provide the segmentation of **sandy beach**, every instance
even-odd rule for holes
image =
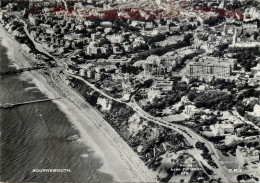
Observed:
[[[21,79],[34,83],[41,92],[45,94],[49,98],[62,97],[62,99],[53,102],[63,111],[74,126],[80,133],[82,137],[78,141],[83,143],[90,147],[95,152],[94,154],[99,158],[101,158],[104,164],[100,171],[106,173],[111,174],[114,178],[114,182],[155,182],[155,177],[148,169],[133,150],[123,140],[108,123],[103,120],[101,116],[74,91],[63,82],[61,81],[54,81],[51,85],[50,81],[58,78],[52,78],[49,76],[43,74],[43,71],[32,71],[21,74]],[[8,57],[12,60],[15,67],[20,68],[30,66],[29,62],[25,57],[13,43],[11,39],[6,38],[1,41],[3,45],[8,48]],[[0,33],[4,36],[4,32],[1,29]],[[86,154],[81,156],[87,158]]]

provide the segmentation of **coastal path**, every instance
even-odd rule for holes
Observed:
[[[215,162],[218,166],[219,168],[214,170],[214,172],[218,172],[219,176],[220,175],[222,174],[223,175],[219,177],[223,178],[221,179],[228,182],[233,182],[230,179],[231,176],[227,174],[228,172],[223,169],[224,167],[221,165],[219,156],[218,155],[213,144],[206,139],[202,137],[195,132],[188,128],[181,125],[173,124],[163,120],[158,120],[158,118],[151,116],[144,111],[139,107],[135,106],[131,106],[131,103],[127,103],[119,99],[116,99],[108,95],[99,89],[89,83],[83,79],[79,77],[82,80],[91,87],[102,94],[103,95],[111,99],[121,103],[124,103],[129,106],[133,108],[140,116],[153,122],[166,127],[171,128],[174,130],[177,128],[181,129],[179,132],[184,135],[185,138],[189,139],[188,136],[182,131],[186,131],[189,134],[193,136],[193,139],[196,139],[201,141],[204,142],[207,147],[212,155],[212,157]],[[48,55],[50,55],[49,53],[47,54],[46,51],[41,48],[41,46],[39,46],[35,45],[36,49],[39,49],[45,53]],[[194,144],[194,140],[190,140],[188,141],[192,144]],[[57,60],[52,55],[52,57],[56,62]],[[35,42],[33,39],[32,41],[35,43]],[[76,77],[78,76],[73,76]]]
[[[57,88],[58,87],[60,91],[58,93],[61,91],[66,94],[66,99],[74,104],[85,113],[88,117],[93,123],[98,128],[102,131],[104,136],[106,136],[111,145],[119,152],[121,159],[125,161],[128,166],[127,169],[129,169],[133,176],[131,180],[135,182],[157,182],[155,176],[145,165],[138,156],[131,148],[107,122],[102,118],[98,112],[94,110],[92,106],[86,102],[83,98],[70,87],[65,84],[64,80],[60,78],[58,73],[52,73],[55,77],[51,77],[54,83],[53,87]],[[19,43],[7,33],[0,24],[0,29],[11,41],[14,46],[19,48],[24,57],[28,59],[28,62],[32,65],[37,61],[31,58],[29,54],[25,52]],[[50,67],[47,71],[51,71]],[[40,47],[35,47],[36,49]],[[121,176],[124,177],[124,175]],[[58,59],[53,59],[56,60]]]
[[[122,158],[127,162],[128,162],[129,168],[132,172],[133,171],[136,176],[136,180],[143,182],[157,182],[155,177],[146,166],[144,163],[132,149],[120,136],[109,123],[102,118],[102,117],[90,104],[86,103],[85,99],[76,91],[69,87],[65,84],[60,76],[53,72],[51,74],[51,78],[57,87],[65,94],[69,101],[73,102],[79,108],[84,111],[94,124],[96,124],[99,129],[102,130],[104,135],[106,135],[110,142],[120,153]]]
[[[209,151],[209,153],[216,164],[217,164],[218,168],[212,168],[201,156],[201,154],[199,157],[199,153],[195,153],[197,158],[200,160],[203,160],[203,164],[212,170],[220,177],[221,177],[223,181],[229,182],[233,182],[236,180],[231,180],[231,175],[227,170],[222,164],[219,156],[217,153],[215,148],[213,144],[206,139],[202,137],[192,130],[191,129],[181,125],[177,124],[173,124],[171,123],[153,116],[152,116],[146,112],[138,105],[133,102],[125,102],[119,99],[114,98],[110,96],[84,79],[80,77],[75,75],[69,74],[69,76],[73,77],[82,81],[93,89],[100,93],[104,96],[108,98],[117,102],[123,103],[129,106],[143,118],[165,127],[170,128],[182,134],[191,145],[195,146],[195,143],[198,141],[204,142]]]

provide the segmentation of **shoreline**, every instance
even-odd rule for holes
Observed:
[[[104,119],[102,124],[95,119],[91,116],[90,111],[92,107],[85,101],[85,103],[76,104],[65,98],[59,101],[53,101],[66,116],[69,120],[76,128],[80,132],[81,136],[82,142],[95,151],[95,155],[102,160],[103,164],[99,171],[112,175],[115,181],[124,182],[132,182],[151,181],[155,182],[156,180],[151,177],[144,177],[140,171],[135,169],[134,165],[138,166],[137,164],[133,164],[138,160],[134,160],[134,162],[129,163],[126,154],[132,154],[136,152],[129,152],[129,146],[125,143],[123,146],[124,151],[115,146],[119,144],[117,144],[111,139],[111,135],[105,133],[111,132],[112,127],[107,123],[104,128]],[[21,75],[21,78],[32,78],[33,82],[39,90],[45,94],[48,98],[59,95],[58,91],[54,89],[48,81],[49,78],[38,71],[30,71],[30,73],[26,72]],[[10,57],[11,62],[14,66],[21,67],[30,65],[30,61],[28,61],[23,57],[22,61],[16,61],[12,57],[13,55],[9,52],[15,51],[16,47],[12,48],[13,49],[8,48],[8,57]],[[8,44],[14,44],[10,37],[7,38],[3,37]],[[77,101],[83,100],[82,97],[75,93],[74,100],[77,98]],[[113,138],[119,140],[123,140],[117,133],[118,137],[114,137],[115,134],[112,133]],[[138,158],[141,161],[136,153],[134,159]],[[126,144],[128,148],[124,148],[125,145]],[[88,119],[88,121],[84,121],[84,119]],[[19,52],[19,54],[25,54],[20,52]],[[54,85],[58,83],[53,82]],[[2,33],[5,30],[1,30]],[[97,118],[101,118],[99,115]],[[110,155],[106,155],[107,152]],[[107,126],[108,124],[111,129]],[[84,115],[82,112],[83,109]],[[2,29],[1,25],[0,29]],[[81,104],[83,104],[83,108]],[[147,167],[145,167],[149,171]]]

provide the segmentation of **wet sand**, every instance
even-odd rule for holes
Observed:
[[[80,141],[93,149],[95,155],[103,160],[104,164],[100,171],[106,173],[111,174],[116,182],[140,182],[155,181],[152,177],[148,177],[139,170],[145,169],[147,172],[147,167],[140,163],[140,159],[112,128],[109,124],[105,122],[102,118],[95,113],[92,107],[85,102],[82,98],[72,91],[68,92],[69,88],[67,89],[68,94],[73,95],[69,100],[63,98],[60,100],[54,101],[58,106],[67,116],[74,126],[80,131],[81,137],[78,141]],[[40,75],[41,71],[30,71],[22,74],[21,77],[26,80],[31,79],[38,89],[50,98],[54,98],[60,96],[60,92],[56,90],[46,81],[51,79],[48,75],[44,77]],[[11,40],[7,38],[3,42],[9,49],[8,57],[14,61],[13,64],[19,68],[30,66],[27,59],[19,53],[19,49],[15,48]],[[66,88],[65,83],[60,83],[60,87]],[[131,155],[131,160],[129,160],[129,155]],[[81,155],[86,158],[88,156]]]

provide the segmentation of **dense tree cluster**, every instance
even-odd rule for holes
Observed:
[[[207,160],[209,164],[210,165],[214,167],[218,168],[216,164],[209,153],[209,151],[207,147],[206,147],[204,142],[196,142],[195,147],[196,145],[196,148],[201,150],[204,152],[201,154],[203,158]]]
[[[139,67],[127,64],[123,64],[120,68],[121,68],[122,73],[127,73],[137,75],[141,72],[143,71],[143,67],[139,66]]]
[[[214,26],[224,21],[225,21],[225,17],[219,16],[215,17],[209,17],[208,19],[204,20],[204,23],[209,25],[210,26]]]
[[[123,103],[119,103],[111,100],[111,108],[108,112],[101,111],[105,118],[110,124],[127,143],[132,147],[135,152],[141,144],[142,148],[142,152],[137,152],[141,157],[141,158],[146,164],[150,168],[154,170],[160,165],[160,157],[165,151],[162,144],[166,142],[171,145],[175,148],[172,151],[176,152],[184,148],[188,147],[184,140],[184,137],[180,134],[175,132],[170,129],[166,128],[150,122],[146,125],[144,125],[143,129],[138,132],[134,135],[128,130],[130,123],[128,122],[130,117],[135,113],[131,107],[129,107]],[[99,105],[97,105],[97,101],[99,97],[103,97],[100,93],[96,92],[80,80],[72,79],[73,84],[75,89],[78,90],[91,105],[99,109]],[[156,152],[154,157],[154,148],[161,150]],[[144,120],[141,117],[141,124]],[[152,130],[156,128],[156,132]],[[181,142],[183,145],[179,146]]]
[[[203,164],[202,165],[204,169],[207,173],[207,174],[212,175],[214,172],[208,168]]]
[[[132,62],[136,62],[134,61],[145,59],[151,55],[158,55],[160,56],[170,51],[175,51],[177,49],[192,45],[191,44],[191,38],[193,37],[191,33],[185,35],[183,40],[182,41],[178,41],[176,44],[164,46],[165,47],[156,48],[149,50],[138,53],[134,59],[133,58]]]
[[[241,127],[239,131],[238,136],[246,136],[244,137],[253,136],[260,135],[260,131],[259,130],[254,128],[253,126],[249,125]]]
[[[232,95],[225,92],[204,92],[202,93],[190,92],[188,95],[189,100],[193,102],[194,102],[195,106],[199,108],[204,107],[210,109],[223,111],[225,110],[229,110],[233,107],[234,103],[232,99],[233,99]]]
[[[205,173],[201,170],[195,170],[192,175],[189,182],[199,183],[203,183],[204,181],[208,182],[210,179],[206,173]],[[199,179],[199,177],[203,177],[205,179],[203,180],[204,179]]]
[[[259,98],[260,94],[260,91],[259,91],[252,89],[248,89],[250,90],[245,90],[241,92],[241,93],[236,96],[235,101],[237,101],[235,106],[240,115],[244,116],[246,113],[246,111],[252,112],[253,110],[253,106],[254,108],[255,104],[260,104],[260,101],[258,100],[254,100],[249,103],[250,104],[245,105],[243,101],[243,99],[251,97]]]
[[[222,90],[227,89],[229,91],[233,91],[231,90],[236,88],[236,84],[235,81],[231,81],[223,79],[215,79],[213,80],[209,83],[211,86],[214,86],[214,88]]]
[[[166,38],[169,34],[167,31],[167,34],[159,34],[155,36],[142,36],[144,39],[147,44],[148,42],[148,46],[149,45],[155,42],[159,42],[165,40]]]
[[[256,66],[259,62],[256,58],[260,56],[260,50],[255,48],[246,48],[240,49],[236,48],[235,50],[230,50],[236,54],[232,57],[238,60],[236,61],[243,67],[244,67],[247,72],[251,71],[251,68]]]
[[[229,153],[234,156],[235,156],[237,146],[245,147],[246,145],[249,148],[254,147],[259,150],[260,150],[259,141],[255,140],[257,141],[238,141],[233,143],[229,145],[228,146],[224,144],[220,144],[216,145],[217,149],[219,149],[222,153],[223,155],[228,156],[228,152]],[[241,125],[243,125],[242,123]],[[242,130],[243,132],[243,129]]]
[[[249,176],[248,174],[242,174],[237,176],[237,180],[238,182],[243,181],[247,181],[251,179],[252,178],[256,181],[260,180],[256,177]]]
[[[248,8],[254,7],[259,9],[260,7],[260,5],[258,1],[256,0],[251,0],[243,1],[235,0],[231,3],[228,3],[226,6],[227,9],[238,9],[243,12],[244,12],[245,9]]]
[[[164,97],[160,98],[158,98],[156,97],[152,103],[145,106],[144,109],[145,110],[151,114],[153,115],[157,115],[157,112],[160,111],[165,108],[175,104],[180,101],[182,97],[188,94],[189,90],[189,88],[187,84],[185,83],[179,82],[175,80],[173,86],[174,84],[174,87],[172,91],[166,92]]]

